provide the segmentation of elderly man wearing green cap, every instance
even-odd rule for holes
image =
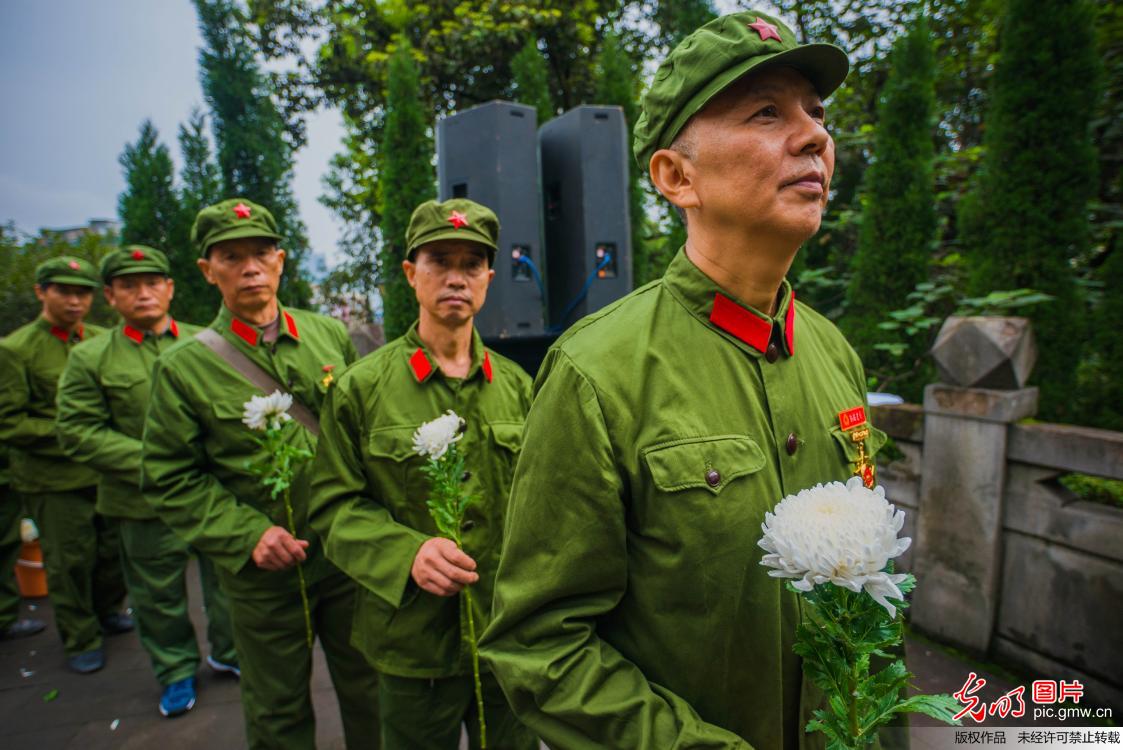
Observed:
[[[322,644],[338,699],[348,748],[378,748],[377,674],[349,643],[356,585],[325,559],[320,541],[306,523],[309,496],[307,463],[296,468],[291,488],[293,535],[284,501],[274,497],[251,467],[270,461],[254,430],[242,421],[247,401],[278,391],[292,396],[286,438],[296,447],[314,452],[320,411],[333,376],[358,357],[343,324],[323,316],[282,306],[276,298],[285,258],[275,220],[268,210],[246,199],[230,199],[200,210],[192,229],[202,273],[220,292],[224,303],[208,328],[173,345],[157,359],[144,432],[142,481],[146,500],[179,537],[216,563],[220,581],[228,599],[241,672],[241,689],[248,744],[250,748],[312,748],[315,744],[315,725],[310,692],[312,657],[301,594],[301,573],[305,584],[312,629]]]
[[[91,469],[74,462],[61,451],[56,436],[56,389],[71,350],[81,342],[104,332],[104,328],[83,324],[99,282],[96,270],[87,260],[62,255],[40,264],[36,270],[35,294],[42,304],[41,316],[0,341],[0,442],[10,445],[11,487],[22,494],[40,529],[51,602],[69,666],[80,674],[95,671],[104,665],[103,635],[131,631],[132,619],[120,611],[125,594],[116,524],[96,511],[98,475]]]
[[[328,557],[361,585],[351,640],[379,670],[384,748],[456,749],[465,723],[472,747],[478,747],[479,731],[470,651],[462,635],[468,630],[459,591],[471,584],[477,628],[488,619],[509,488],[530,397],[530,379],[520,367],[484,346],[473,324],[492,279],[499,224],[493,211],[465,198],[443,202],[427,201],[414,210],[407,232],[407,257],[402,267],[419,303],[419,318],[406,334],[364,358],[341,376],[327,407],[314,471],[312,524],[323,536]],[[466,460],[465,491],[479,498],[467,511],[462,549],[439,533],[426,505],[430,487],[422,470],[427,460],[415,451],[413,436],[422,423],[433,420],[450,410],[464,420],[458,445]],[[516,720],[492,675],[482,675],[486,734],[491,748],[537,748],[537,739]]]
[[[870,428],[863,445],[851,439],[866,418],[863,365],[832,323],[796,300],[785,275],[800,245],[818,230],[835,161],[823,101],[846,77],[845,53],[830,45],[801,45],[786,25],[764,13],[740,12],[707,23],[682,41],[659,66],[635,128],[635,154],[662,195],[686,216],[687,241],[661,279],[575,324],[550,350],[539,374],[513,486],[493,607],[483,651],[519,716],[555,748],[714,748],[776,750],[823,747],[822,735],[803,731],[819,698],[805,679],[792,645],[800,615],[798,599],[760,565],[761,523],[781,498],[817,483],[848,479],[880,447],[885,435]]]
[[[187,610],[186,569],[192,551],[158,517],[140,494],[142,433],[153,368],[158,355],[182,338],[194,335],[199,328],[173,319],[169,314],[174,288],[167,257],[159,250],[135,244],[112,252],[102,260],[100,270],[106,300],[124,321],[110,332],[76,346],[59,381],[57,424],[60,446],[72,459],[99,471],[97,513],[117,520],[120,531],[122,566],[140,636],[162,690],[158,708],[164,716],[175,716],[191,709],[196,701],[195,675],[200,659],[195,633]],[[212,562],[203,556],[198,557],[211,649],[206,661],[215,671],[237,674],[237,663],[225,597],[217,583]]]

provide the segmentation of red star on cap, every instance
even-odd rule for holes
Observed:
[[[144,259],[145,255],[142,251],[138,250],[134,250],[131,255],[132,259],[139,261]]]
[[[75,270],[79,270],[80,266],[78,262],[71,260],[73,261],[69,261],[68,265],[71,269]]]
[[[783,42],[776,26],[766,21],[762,18],[758,17],[754,23],[748,25],[748,27],[758,32],[762,41],[773,39]]]
[[[251,208],[240,201],[236,206],[233,207],[233,211],[238,218],[243,219],[248,219],[251,215]]]
[[[469,222],[464,214],[458,211],[452,211],[447,220],[457,229],[461,228],[465,226],[470,226]]]

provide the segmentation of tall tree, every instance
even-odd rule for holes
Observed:
[[[538,48],[537,39],[531,37],[511,62],[512,82],[512,96],[516,102],[532,107],[536,110],[539,127],[555,116],[556,112],[551,98],[548,79],[549,75],[546,62]]]
[[[210,144],[207,134],[205,113],[195,107],[186,123],[180,126],[178,137],[183,164],[180,171],[179,201],[180,209],[176,224],[174,239],[166,249],[176,284],[176,290],[172,310],[175,317],[201,324],[209,321],[217,309],[220,299],[217,289],[206,282],[196,265],[197,251],[190,241],[190,229],[199,210],[222,199],[221,179],[212,156]]]
[[[874,137],[874,161],[866,172],[866,190],[862,200],[862,218],[857,251],[853,260],[847,314],[839,321],[869,369],[882,354],[873,348],[886,334],[877,328],[887,311],[904,308],[916,284],[927,280],[929,263],[936,236],[936,221],[933,190],[933,137],[935,61],[927,18],[921,17],[894,45],[889,75],[883,90]],[[923,356],[922,350],[909,351],[908,362]]]
[[[1085,333],[1079,296],[1070,260],[1085,254],[1089,240],[1087,205],[1096,188],[1096,152],[1091,140],[1090,117],[1099,98],[1099,73],[1091,6],[1083,0],[1010,0],[1000,31],[1000,55],[993,77],[984,143],[986,151],[973,192],[961,204],[960,225],[964,249],[971,261],[971,288],[977,292],[1026,286],[1055,296],[1053,303],[1034,306],[1030,314],[1040,342],[1036,381],[1040,385],[1043,417],[1062,420],[1069,414],[1075,371]],[[1042,27],[1043,19],[1063,19],[1063,27]]]
[[[655,4],[653,19],[660,29],[660,38],[663,43],[672,48],[692,32],[717,16],[711,0],[661,0]]]
[[[639,166],[631,155],[632,133],[639,111],[639,87],[636,71],[637,66],[616,34],[610,33],[605,36],[597,63],[597,83],[594,99],[595,103],[618,105],[623,111],[627,137],[626,150],[628,169],[628,202],[631,227],[633,279],[637,287],[662,274],[660,268],[657,272],[651,268],[646,228],[647,221],[645,208],[647,197],[642,184]]]
[[[174,166],[167,147],[159,141],[158,132],[150,120],[145,120],[140,126],[138,138],[134,144],[127,144],[118,161],[123,169],[126,187],[118,198],[118,213],[122,223],[121,241],[126,244],[142,244],[161,249],[168,248],[173,239],[179,208],[174,186]]]
[[[419,96],[419,74],[408,39],[401,35],[389,63],[386,83],[387,97],[385,122],[380,151],[381,165],[382,225],[382,248],[378,258],[384,315],[383,322],[386,339],[390,340],[404,333],[417,315],[417,301],[400,268],[405,256],[405,236],[411,214],[418,204],[435,197],[435,181],[432,168],[433,145],[428,133],[430,118]]]
[[[276,219],[287,255],[286,268],[279,292],[282,302],[304,307],[311,300],[311,287],[301,272],[308,248],[304,225],[300,219],[291,186],[293,150],[285,120],[271,97],[267,78],[262,74],[242,9],[231,0],[194,0],[204,44],[199,56],[202,88],[211,113],[224,196],[244,196],[269,208]]]

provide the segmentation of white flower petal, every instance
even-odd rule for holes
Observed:
[[[813,586],[828,582],[855,592],[866,591],[894,617],[897,609],[887,601],[887,597],[902,598],[896,584],[905,578],[904,574],[889,576],[884,571],[888,562],[906,550],[912,539],[896,537],[904,522],[904,513],[886,501],[883,488],[866,489],[860,477],[853,477],[845,483],[835,482],[814,486],[782,499],[771,512],[766,513],[759,546],[768,553],[762,557],[762,564],[775,569],[768,572],[771,576],[799,578],[794,584],[800,591],[809,591]]]

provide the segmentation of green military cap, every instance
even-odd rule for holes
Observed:
[[[691,117],[699,111],[716,95],[750,71],[765,66],[790,66],[806,76],[822,97],[826,97],[842,83],[849,69],[849,63],[843,50],[831,44],[800,44],[791,29],[775,17],[754,11],[746,11],[723,16],[703,25],[684,39],[659,66],[652,84],[644,97],[641,113],[634,128],[633,152],[645,169],[656,150],[669,147]]]
[[[281,240],[276,221],[267,208],[243,198],[232,198],[204,208],[198,213],[191,230],[191,241],[198,249],[200,256],[205,256],[210,247],[219,242],[227,240],[255,237],[262,237]]]
[[[36,267],[35,274],[36,283],[40,285],[51,283],[84,286],[96,288],[101,286],[96,269],[90,262],[83,259],[71,256],[60,256],[43,262]]]
[[[113,277],[129,274],[150,273],[160,274],[170,276],[170,264],[165,254],[153,248],[141,245],[131,245],[113,251],[103,258],[100,265],[101,278],[105,284],[109,284]]]
[[[499,221],[495,213],[485,206],[468,199],[456,198],[442,202],[427,201],[418,206],[413,213],[406,233],[407,257],[412,261],[416,251],[422,245],[439,240],[463,240],[479,243],[487,247],[489,264],[493,263],[498,241]]]

